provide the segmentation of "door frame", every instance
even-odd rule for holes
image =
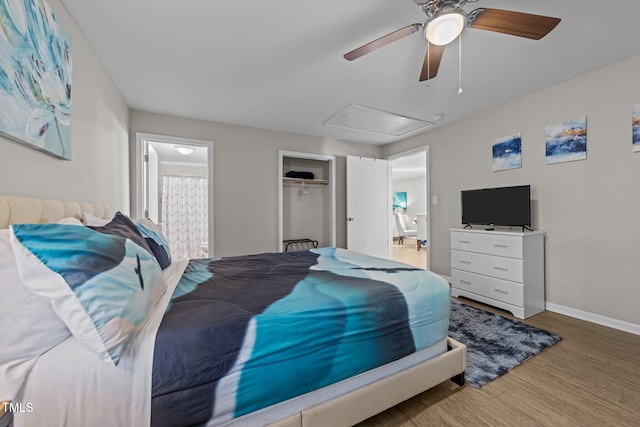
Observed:
[[[327,155],[280,150],[278,152],[278,247],[278,251],[283,253],[284,247],[283,241],[284,231],[284,214],[283,210],[284,194],[284,168],[283,161],[285,157],[290,157],[313,160],[325,161],[329,162],[329,182],[327,186],[330,192],[330,247],[336,247],[336,199],[335,170],[336,156],[332,155]]]
[[[426,145],[398,153],[385,157],[385,159],[390,161],[424,151],[426,159],[426,169],[425,174],[426,186],[426,192],[425,196],[426,206],[427,236],[427,243],[424,247],[426,252],[427,262],[427,270],[431,270],[431,258],[432,248],[431,244],[432,240],[431,225],[431,212],[430,181],[431,183],[430,174],[430,145]],[[389,192],[390,190],[391,198],[392,196],[393,189],[391,184]]]
[[[193,145],[207,148],[207,163],[208,175],[207,179],[208,201],[208,237],[209,245],[208,250],[210,258],[214,256],[214,192],[214,141],[210,140],[203,140],[163,135],[139,132],[136,132],[135,159],[133,166],[133,173],[135,177],[135,185],[133,191],[133,205],[132,216],[136,218],[142,218],[144,215],[144,202],[143,198],[144,172],[144,145],[148,142],[155,142],[182,145]]]

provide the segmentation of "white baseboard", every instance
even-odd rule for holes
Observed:
[[[640,335],[640,325],[592,313],[552,303],[546,301],[546,310],[583,320],[593,323],[623,331],[638,335]]]
[[[577,309],[548,302],[545,302],[546,310],[575,318],[604,326],[638,335],[640,335],[640,325],[584,311]],[[440,275],[446,280],[451,284],[451,280],[450,276]]]

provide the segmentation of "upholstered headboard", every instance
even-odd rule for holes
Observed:
[[[40,199],[15,196],[0,195],[0,229],[4,228],[8,228],[10,224],[29,223],[45,223],[56,222],[63,218],[72,217],[82,220],[84,211],[99,218],[110,219],[112,215],[111,209],[105,205],[97,203],[93,203]]]

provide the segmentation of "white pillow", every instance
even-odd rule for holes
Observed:
[[[14,400],[28,374],[39,356],[64,340],[71,335],[70,331],[58,317],[49,303],[32,293],[21,281],[10,242],[10,233],[8,229],[1,229],[0,234],[0,337],[1,343],[0,348],[0,400]]]
[[[22,224],[11,226],[11,242],[21,279],[31,291],[50,302],[56,314],[67,326],[75,338],[105,361],[117,365],[126,346],[140,330],[166,290],[166,284],[159,265],[151,253],[123,235],[104,234],[91,228],[57,224]]]
[[[86,212],[82,213],[84,221],[84,224],[88,226],[103,226],[110,222],[112,220],[110,219],[103,219]]]
[[[65,224],[72,225],[83,226],[84,224],[78,219],[74,217],[65,217],[67,218],[63,218],[56,223],[61,224]]]

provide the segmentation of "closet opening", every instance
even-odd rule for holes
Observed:
[[[335,156],[283,151],[279,151],[279,237],[278,248],[279,252],[309,249],[316,247],[336,247],[335,212]]]

